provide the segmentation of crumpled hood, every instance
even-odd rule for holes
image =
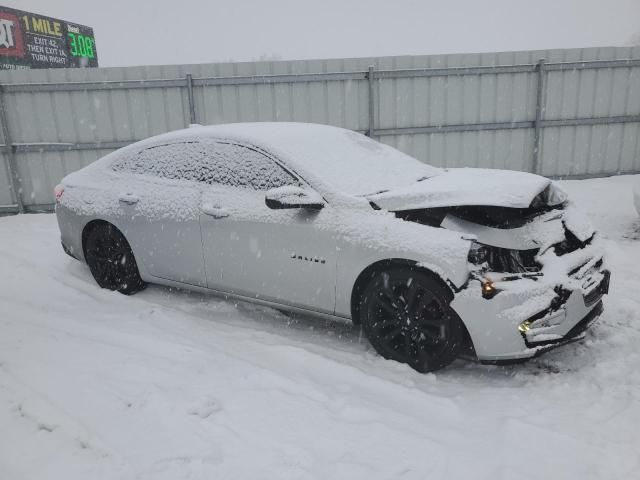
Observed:
[[[530,173],[507,170],[471,168],[450,168],[437,175],[408,186],[381,193],[371,195],[366,198],[385,210],[393,211],[410,210],[425,208],[464,206],[490,206],[520,208],[527,208],[536,197],[552,183],[549,179]]]

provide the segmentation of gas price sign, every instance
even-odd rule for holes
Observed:
[[[95,39],[92,28],[49,17],[0,6],[0,69],[53,68],[98,67],[98,62]]]

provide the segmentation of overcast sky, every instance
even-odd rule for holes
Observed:
[[[229,60],[242,61],[275,56],[280,59],[329,58],[411,54],[460,53],[598,46],[619,46],[640,43],[640,0],[283,0],[0,0],[5,5],[94,27],[100,66],[217,62]]]

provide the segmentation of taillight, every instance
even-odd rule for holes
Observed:
[[[59,202],[64,192],[64,186],[59,184],[54,189],[54,193],[56,201],[57,202]]]

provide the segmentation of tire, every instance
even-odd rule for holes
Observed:
[[[409,267],[393,267],[387,270],[376,273],[363,291],[359,310],[362,328],[370,343],[379,354],[385,358],[407,364],[422,373],[438,370],[450,364],[458,355],[464,342],[464,327],[461,320],[449,304],[450,292],[437,280],[427,272]]]
[[[125,237],[117,228],[110,224],[104,223],[96,226],[90,230],[85,241],[85,259],[95,280],[101,288],[117,291],[126,295],[131,295],[145,288],[146,284],[141,278],[134,255]]]

